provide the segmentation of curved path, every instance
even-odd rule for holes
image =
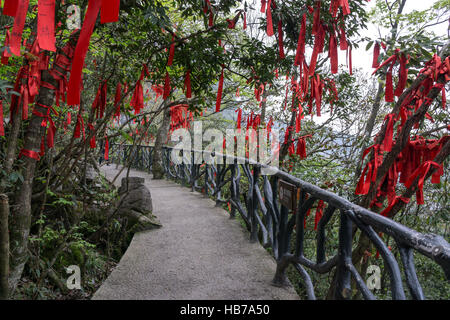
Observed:
[[[215,202],[196,192],[166,180],[152,180],[150,174],[132,170],[130,176],[138,176],[146,178],[146,186],[151,190],[154,212],[164,226],[160,229],[137,233],[118,265],[95,294],[93,299],[164,299],[191,300],[216,299],[220,300],[299,299],[293,288],[280,288],[270,285],[275,272],[276,262],[260,244],[249,242],[249,233],[235,220],[229,219],[229,214],[224,210],[215,206]],[[112,179],[117,173],[115,164],[102,167],[107,178]],[[126,169],[121,175],[125,176]],[[116,183],[120,183],[120,177]]]

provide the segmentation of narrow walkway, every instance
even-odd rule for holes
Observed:
[[[132,170],[130,176],[138,176],[146,178],[146,186],[150,189],[153,201],[154,212],[164,226],[160,229],[137,233],[118,265],[95,294],[93,299],[173,299],[177,300],[230,299],[244,300],[277,299],[300,299],[293,288],[278,288],[270,284],[276,270],[276,262],[261,245],[249,242],[249,235],[236,220],[230,220],[229,215],[225,210],[215,207],[215,202],[196,192],[165,180],[152,180],[149,174]],[[112,180],[117,172],[114,165],[102,166],[107,178]],[[116,184],[120,184],[120,177]]]

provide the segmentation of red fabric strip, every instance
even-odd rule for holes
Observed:
[[[267,20],[267,27],[266,31],[268,36],[272,36],[274,35],[273,26],[272,18],[271,7],[272,0],[270,0],[268,1],[267,10],[267,14],[266,12]]]
[[[190,98],[192,97],[191,84],[191,78],[190,74],[191,72],[189,68],[186,73],[185,80],[184,84],[186,92],[186,98]]]
[[[242,115],[242,109],[240,108],[237,110],[235,111],[238,112],[237,121],[237,129],[241,129]]]
[[[38,0],[38,13],[37,32],[37,36],[39,43],[39,47],[44,50],[52,51],[56,51],[55,42],[55,0]]]
[[[5,0],[5,1],[2,14],[5,15],[12,17],[15,17],[17,11],[18,5],[19,0]]]
[[[306,28],[306,14],[303,14],[299,36],[294,64],[295,65],[297,66],[302,65],[304,57],[305,48]]]
[[[11,55],[6,48],[5,49],[2,53],[1,58],[1,63],[7,66],[9,58]],[[4,47],[9,47],[10,41],[10,33],[9,29],[7,29],[5,38]]]
[[[101,1],[93,0],[89,0],[88,7],[75,51],[71,69],[71,73],[68,86],[67,101],[67,105],[80,105],[81,81],[81,75],[84,62],[89,45],[90,40],[101,5]]]
[[[300,159],[302,159],[306,158],[307,154],[306,153],[306,143],[305,138],[301,138],[298,140],[296,154],[300,156]]]
[[[352,47],[350,46],[348,46],[348,53],[349,59],[348,57],[349,63],[349,74],[351,75],[353,74],[352,69]]]
[[[380,44],[377,42],[375,42],[373,54],[373,59],[372,68],[378,68],[379,66],[378,60],[380,52]]]
[[[446,107],[446,93],[445,88],[444,86],[441,90],[443,91],[441,91],[442,93],[442,106],[445,111]]]
[[[279,51],[280,59],[284,59],[285,57],[284,47],[283,40],[283,31],[282,26],[282,22],[281,18],[278,22],[278,35]]]
[[[337,45],[336,38],[334,32],[332,32],[330,36],[329,51],[330,60],[331,66],[331,70],[332,74],[334,74],[338,72],[338,60]]]
[[[23,156],[34,159],[38,161],[40,160],[40,158],[39,153],[31,150],[23,149],[20,151],[19,158],[22,156]]]
[[[105,137],[105,147],[104,156],[104,160],[107,160],[105,161],[109,160],[109,142],[107,137]]]
[[[397,86],[395,92],[394,91],[395,96],[399,97],[403,92],[406,85],[407,79],[408,70],[406,67],[407,62],[407,58],[405,54],[403,52],[400,57],[400,61],[399,78]]]
[[[246,12],[244,12],[244,19],[243,28],[245,31],[247,27],[247,23]]]
[[[260,11],[261,13],[265,13],[266,11],[266,0],[261,0],[261,7]]]
[[[323,200],[319,200],[317,208],[315,214],[315,221],[314,230],[317,230],[317,227],[319,222],[323,215],[324,203],[324,201]]]
[[[223,90],[224,74],[224,65],[222,65],[222,68],[220,77],[218,87],[218,89],[216,101],[216,112],[219,112],[220,110],[221,103]]]
[[[396,121],[396,115],[393,113],[389,113],[391,114],[386,115],[385,120],[387,123],[384,140],[381,146],[380,147],[382,151],[390,152],[392,149],[392,141],[393,137],[394,125]]]
[[[10,45],[10,49],[12,53],[17,56],[21,55],[20,51],[22,35],[25,23],[26,17],[27,12],[29,4],[29,0],[18,0],[17,9],[11,34]]]
[[[340,29],[340,37],[339,41],[340,46],[340,50],[347,50],[348,46],[348,44],[346,38],[345,31],[344,27],[341,26]]]
[[[102,0],[101,7],[101,18],[100,22],[103,24],[105,23],[116,22],[119,20],[120,0]]]
[[[431,168],[433,166],[439,169],[442,167],[442,166],[435,162],[431,161],[426,161],[414,171],[410,177],[405,184],[405,187],[410,188],[412,184],[415,180],[418,176],[419,177],[418,184],[417,183],[418,188],[416,193],[417,203],[418,204],[424,204],[423,193],[423,186],[425,178],[428,172]]]
[[[96,148],[96,144],[95,133],[94,133],[91,138],[90,141],[90,148],[92,149]],[[93,133],[95,129],[94,130],[94,126],[90,123],[89,122],[88,127],[91,133]]]
[[[168,72],[166,71],[165,81],[164,88],[163,99],[166,100],[170,95],[171,88],[170,83],[170,77]]]
[[[309,75],[312,76],[315,72],[318,54],[323,51],[325,32],[322,25],[320,23],[317,33],[316,32],[314,47],[309,68]]]
[[[320,20],[320,11],[321,1],[316,1],[316,7],[314,11],[313,22],[312,30],[312,34],[316,35],[319,30]]]

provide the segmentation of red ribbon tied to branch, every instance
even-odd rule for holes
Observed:
[[[414,181],[418,178],[417,186],[418,188],[416,193],[417,203],[418,205],[424,204],[423,191],[423,186],[425,178],[428,172],[433,166],[437,168],[439,171],[439,173],[443,173],[443,169],[442,165],[432,161],[426,161],[414,171],[410,177],[405,184],[405,187],[410,188]]]
[[[76,47],[71,69],[71,73],[68,86],[67,103],[69,105],[80,105],[81,81],[81,75],[84,62],[88,49],[90,40],[100,8],[102,12],[101,22],[104,23],[118,20],[120,0],[89,0],[88,6],[83,24]]]

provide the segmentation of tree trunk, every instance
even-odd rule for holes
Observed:
[[[4,300],[8,299],[8,295],[9,289],[8,285],[9,267],[9,240],[8,225],[9,207],[8,198],[5,194],[0,194],[0,300]]]
[[[170,123],[170,108],[167,107],[167,99],[163,105],[164,110],[163,113],[163,119],[161,125],[158,130],[154,148],[152,170],[153,175],[153,179],[163,179],[164,175],[163,158],[163,147],[167,139]]]
[[[15,195],[10,224],[10,234],[11,254],[9,283],[10,295],[14,292],[28,258],[28,240],[31,222],[31,205],[32,187],[36,166],[37,160],[27,157],[22,157],[23,163],[23,174],[24,180]],[[46,133],[46,129],[41,126],[42,118],[32,113],[29,125],[26,132],[24,142],[24,149],[36,152],[39,152],[42,138]],[[41,87],[34,107],[36,111],[47,115],[47,108],[41,107],[39,104],[46,106],[53,106],[55,97],[55,91],[45,87]],[[51,74],[49,70],[43,70],[41,74],[41,79],[57,88],[59,87],[59,82]],[[71,46],[75,46],[75,42],[78,37],[78,33],[75,33],[69,41]],[[63,75],[68,74],[65,70],[54,64],[53,68]],[[57,54],[64,54],[60,49]],[[70,61],[73,57],[67,57]]]

